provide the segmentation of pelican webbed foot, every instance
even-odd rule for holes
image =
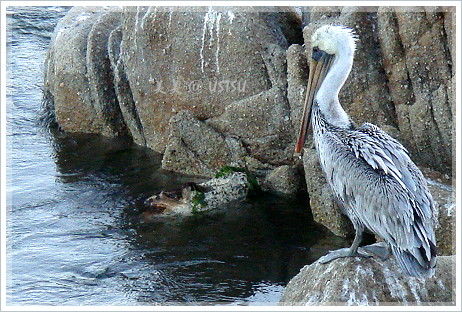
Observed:
[[[390,255],[390,250],[387,244],[383,242],[378,242],[380,243],[376,243],[358,248],[363,250],[368,254],[377,257],[384,261],[388,259]]]
[[[352,248],[344,248],[336,250],[331,251],[326,255],[320,258],[319,262],[324,264],[332,261],[339,258],[352,257],[363,257],[368,258],[373,257],[377,257],[384,261],[390,256],[390,251],[387,245],[382,242],[369,245],[360,247],[353,251]]]
[[[372,256],[371,255],[363,252],[358,249],[356,251],[352,251],[351,248],[344,248],[340,249],[331,251],[326,255],[320,258],[319,262],[324,264],[340,258],[351,257],[364,257],[368,258]]]

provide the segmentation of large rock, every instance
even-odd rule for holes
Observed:
[[[409,148],[417,158],[428,166],[449,172],[452,165],[452,160],[453,108],[455,99],[449,89],[453,88],[452,81],[455,74],[452,69],[451,50],[450,45],[453,40],[453,32],[445,32],[445,16],[450,18],[451,14],[447,11],[446,15],[437,8],[393,8],[385,7],[379,9],[378,18],[378,32],[382,49],[383,65],[388,78],[390,94],[394,103],[398,124]]]
[[[384,261],[373,258],[348,258],[338,259],[326,264],[322,264],[318,262],[305,266],[288,284],[280,301],[280,305],[411,305],[455,305],[455,256],[438,256],[437,261],[436,274],[430,279],[419,279],[403,275],[393,257]]]
[[[306,89],[307,63],[305,54],[309,54],[311,33],[321,25],[333,23],[352,27],[359,36],[358,47],[352,72],[340,94],[340,100],[355,122],[369,121],[377,124],[401,140],[420,164],[451,174],[452,138],[455,127],[452,116],[455,112],[455,79],[453,65],[455,58],[455,13],[451,8],[427,7],[422,8],[332,7],[297,8],[299,14],[289,8],[196,7],[185,12],[183,7],[138,7],[112,8],[74,7],[56,28],[45,65],[45,87],[48,97],[53,99],[57,122],[64,131],[98,133],[108,136],[130,136],[134,142],[165,154],[165,168],[191,174],[211,176],[221,164],[239,165],[259,174],[263,182],[270,171],[284,165],[293,166],[292,153]],[[195,120],[194,134],[189,139],[185,132],[176,133],[172,121],[186,122],[180,128],[184,129],[190,118],[183,118],[186,109]],[[199,133],[212,133],[222,150],[207,143],[202,148]],[[308,24],[301,32],[301,18]],[[302,35],[306,46],[300,46]]]
[[[107,39],[104,35],[97,33],[117,24],[117,12],[110,13],[108,9],[93,7],[75,7],[59,22],[54,32],[45,63],[44,81],[46,90],[53,96],[56,119],[62,130],[73,132],[100,133],[110,137],[124,131],[124,127],[117,129],[110,123],[111,117],[116,116],[118,112],[113,110],[114,106],[115,96],[104,99],[103,93],[109,94],[112,92],[108,69],[108,62],[104,54],[99,50]],[[101,84],[104,79],[109,80],[108,85],[101,88]],[[105,108],[111,113],[106,115]],[[106,18],[107,13],[112,16]]]
[[[172,149],[178,150],[182,157],[172,169],[183,168],[181,172],[210,176],[218,167],[206,161],[204,166],[195,166],[188,172],[189,164],[203,163],[202,155],[189,144],[177,139],[182,136],[171,132],[170,122],[179,111],[189,110],[196,119],[209,125],[226,141],[235,147],[242,146],[245,151],[237,161],[248,165],[253,171],[252,162],[275,166],[290,163],[290,146],[293,140],[290,122],[290,110],[286,96],[286,50],[290,42],[302,42],[300,18],[291,8],[278,8],[279,13],[270,8],[198,7],[184,12],[184,8],[172,7],[126,7],[122,10],[111,8],[73,8],[57,27],[48,56],[45,78],[47,91],[54,98],[58,123],[64,131],[98,133],[108,136],[129,135],[137,143],[166,154],[165,163],[171,163]],[[228,164],[231,158],[218,146],[214,149],[206,149],[209,158],[220,164]]]

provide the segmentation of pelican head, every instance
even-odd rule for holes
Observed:
[[[345,123],[348,118],[338,103],[338,92],[343,85],[351,69],[357,39],[351,29],[341,26],[325,25],[316,30],[311,38],[312,53],[309,68],[309,76],[305,102],[301,126],[297,143],[294,153],[299,154],[305,142],[311,121],[311,110],[314,100],[320,105],[326,106],[330,105],[333,107],[324,107],[325,110],[330,109],[332,116],[336,117],[339,124]]]

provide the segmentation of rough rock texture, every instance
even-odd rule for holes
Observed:
[[[189,110],[196,119],[210,126],[227,141],[245,151],[237,161],[255,171],[266,166],[264,174],[281,165],[291,165],[291,155],[306,85],[307,67],[304,47],[300,45],[304,36],[306,48],[310,51],[310,36],[318,26],[328,23],[338,23],[354,28],[359,37],[358,48],[352,73],[340,95],[340,100],[356,122],[370,121],[382,126],[404,142],[416,160],[429,167],[451,174],[453,120],[452,116],[455,111],[453,63],[455,59],[454,9],[447,7],[415,7],[411,8],[373,7],[318,7],[293,9],[285,8],[200,7],[187,9],[176,7],[135,7],[113,8],[74,7],[57,26],[46,61],[45,74],[45,90],[54,100],[57,122],[64,131],[98,133],[108,136],[130,136],[137,143],[170,155],[171,147],[180,144],[177,135],[171,133],[170,120],[180,111]],[[182,149],[177,161],[187,172],[190,163],[204,163],[200,156],[186,144]],[[209,176],[211,167],[191,167],[191,173]],[[221,157],[219,150],[211,151],[216,158]],[[230,160],[227,156],[218,161],[225,163]],[[301,31],[302,17],[307,26]]]
[[[162,166],[164,169],[191,174],[212,176],[221,168],[232,161],[237,159],[246,154],[242,146],[237,145],[228,144],[225,138],[211,127],[195,118],[193,114],[188,110],[183,110],[172,117],[169,123],[170,131],[170,136],[166,150],[162,162]],[[190,161],[185,164],[185,160]]]
[[[275,166],[290,163],[293,136],[290,121],[290,110],[287,99],[286,50],[289,44],[302,41],[300,17],[290,8],[273,8],[199,7],[186,9],[178,7],[124,7],[122,11],[114,8],[73,8],[57,27],[47,60],[47,69],[45,75],[46,89],[54,98],[58,123],[64,131],[98,133],[108,136],[129,135],[137,143],[166,154],[166,168],[192,174],[211,176],[217,169],[216,163],[225,164],[235,160],[255,171],[268,164],[270,170]],[[210,148],[198,151],[199,145],[184,141],[185,135],[171,132],[178,128],[170,125],[176,114],[187,109],[197,120],[210,126],[230,147],[224,150]],[[239,153],[230,157],[225,153],[230,149],[239,149]],[[208,152],[208,160],[203,160],[203,151]],[[171,167],[173,154],[177,165]]]
[[[452,136],[454,132],[454,124],[453,120],[455,101],[453,94],[455,73],[453,69],[454,41],[454,8],[444,7],[378,7],[314,7],[308,15],[309,24],[303,29],[307,51],[311,51],[310,37],[319,26],[326,24],[340,24],[353,28],[358,36],[358,40],[353,69],[339,96],[340,101],[354,121],[358,123],[368,121],[390,130],[409,149],[413,158],[422,165],[450,173],[452,165]],[[296,102],[303,97],[296,96],[296,90],[301,89],[302,79],[289,79],[288,94],[291,107],[300,107]],[[299,48],[295,47],[288,50],[288,78],[297,70],[290,70],[301,62]]]
[[[53,95],[57,122],[63,130],[74,132],[99,133],[112,137],[118,129],[122,133],[124,128],[116,129],[109,123],[112,111],[105,116],[103,106],[111,110],[114,97],[106,98],[107,102],[102,103],[101,93],[110,93],[110,84],[102,89],[97,90],[101,85],[101,81],[107,78],[109,74],[106,60],[99,50],[99,44],[107,39],[103,36],[99,36],[95,28],[102,29],[114,25],[117,21],[115,16],[110,18],[100,18],[107,14],[117,15],[117,12],[110,13],[107,9],[88,7],[75,7],[59,22],[55,30],[46,59],[44,81],[46,90]]]
[[[296,195],[300,189],[301,183],[297,168],[293,166],[283,165],[271,171],[266,177],[262,184],[262,190],[267,191],[288,197]]]
[[[435,227],[437,242],[437,251],[439,255],[455,255],[456,239],[456,214],[455,189],[446,185],[429,180],[427,180],[430,191],[437,205],[437,220]]]
[[[290,107],[293,131],[294,135],[297,135],[300,127],[303,105],[305,98],[307,82],[308,82],[308,71],[306,70],[308,67],[304,47],[297,44],[293,44],[288,48],[287,55],[287,82],[288,80],[287,96]]]
[[[73,7],[57,26],[46,59],[44,80],[47,97],[53,99],[57,122],[64,131],[98,133],[108,136],[130,136],[135,143],[151,148],[164,154],[162,165],[166,169],[184,173],[211,177],[224,165],[242,167],[254,173],[273,192],[291,193],[298,178],[287,168],[295,166],[292,155],[304,98],[308,70],[306,56],[311,49],[310,37],[314,30],[324,24],[341,24],[353,28],[359,39],[352,72],[340,94],[340,101],[356,123],[374,122],[403,143],[416,163],[452,175],[455,101],[455,12],[453,7],[325,7],[297,8],[298,12],[289,8],[198,7],[186,9],[177,7]],[[349,221],[340,214],[320,173],[314,149],[306,148],[304,158],[305,177],[314,217],[338,235],[345,236],[352,232]],[[443,230],[453,224],[455,215],[443,207],[453,207],[453,201],[444,202],[449,196],[434,196],[440,205],[437,238],[443,254],[449,254],[453,248],[448,235]],[[302,31],[302,19],[306,26]]]
[[[404,139],[413,153],[419,156],[420,160],[434,168],[436,163],[439,169],[450,168],[452,156],[452,138],[454,97],[449,97],[452,81],[455,73],[452,69],[452,51],[453,33],[446,33],[445,22],[445,16],[453,14],[448,12],[448,8],[406,8],[396,9],[384,7],[379,9],[378,18],[379,39],[381,44],[383,59],[383,66],[388,78],[390,95],[394,102],[398,123]]]
[[[435,276],[425,280],[406,276],[402,274],[394,259],[390,258],[384,261],[373,258],[348,258],[338,259],[326,264],[316,262],[301,269],[300,273],[293,278],[287,286],[280,301],[280,305],[410,305],[455,305],[455,256],[438,256]]]

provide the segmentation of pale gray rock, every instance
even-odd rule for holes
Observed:
[[[326,264],[322,264],[317,261],[302,268],[300,272],[288,284],[280,301],[280,305],[305,305],[309,306],[340,305],[352,306],[405,305],[455,305],[456,296],[455,291],[455,256],[438,256],[437,261],[436,273],[432,278],[420,279],[403,275],[393,257],[384,261],[376,258],[343,258],[335,260]]]
[[[231,139],[226,140],[223,136],[208,125],[196,119],[190,111],[186,110],[182,110],[172,117],[169,123],[170,130],[170,134],[167,147],[162,162],[162,168],[168,170],[190,174],[210,177],[214,175],[225,165],[242,158],[246,153],[244,149],[236,142]]]
[[[283,165],[271,171],[266,177],[261,186],[264,191],[266,191],[284,196],[290,197],[296,195],[300,188],[300,177],[296,167],[287,165]]]
[[[440,255],[455,255],[456,229],[456,213],[455,190],[453,187],[440,183],[431,180],[427,180],[429,189],[437,205],[436,214],[435,233],[437,241],[437,253]]]

